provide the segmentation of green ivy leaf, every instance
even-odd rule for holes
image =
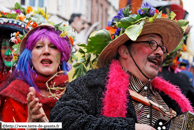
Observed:
[[[88,67],[88,65],[90,65],[91,54],[88,54],[86,60],[85,66]]]
[[[88,40],[88,43],[86,47],[85,45],[85,49],[88,50],[85,52],[90,53],[97,54],[99,55],[104,48],[109,44],[111,40],[111,36],[109,32],[110,31],[108,31],[104,29],[103,30],[95,31],[91,34]]]
[[[128,27],[133,24],[134,21],[135,23],[136,19],[132,17],[125,17],[123,18],[119,20],[121,21],[117,22],[117,27],[121,28],[121,27],[126,29]]]
[[[135,41],[142,31],[143,27],[145,23],[145,21],[141,21],[140,24],[136,25],[132,25],[130,26],[125,30],[125,34],[127,34],[127,35],[131,40]]]
[[[79,52],[82,54],[85,54],[85,51],[83,49],[79,48]]]
[[[73,78],[76,77],[77,78],[82,76],[86,74],[87,72],[85,65],[82,63],[75,63],[77,64],[73,65],[73,67],[76,66],[74,76],[73,74]]]
[[[78,46],[83,47],[85,48],[86,46],[86,44],[78,44]]]
[[[86,61],[85,56],[84,56],[77,62],[81,62],[82,63]]]

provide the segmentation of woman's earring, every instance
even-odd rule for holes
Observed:
[[[59,66],[59,71],[61,71],[60,64]]]
[[[33,66],[31,68],[33,71]]]

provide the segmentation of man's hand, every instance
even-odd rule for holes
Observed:
[[[27,122],[49,122],[44,111],[42,107],[42,105],[43,104],[39,103],[39,99],[35,97],[35,93],[36,93],[35,89],[32,87],[30,87],[29,91],[30,91],[27,96],[28,108],[28,115]]]
[[[145,124],[141,124],[135,123],[135,130],[157,130],[155,129],[154,128],[150,126]]]

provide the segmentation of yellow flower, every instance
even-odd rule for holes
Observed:
[[[67,31],[63,31],[60,35],[61,38],[66,36],[67,34],[68,36],[68,32]]]
[[[0,17],[2,17],[2,14],[0,14]]]
[[[27,6],[26,12],[29,13],[33,11],[33,8],[29,6]]]
[[[13,56],[13,60],[16,61],[18,60],[18,56]]]

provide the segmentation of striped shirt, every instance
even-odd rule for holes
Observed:
[[[139,124],[145,124],[150,125],[150,107],[144,105],[139,102],[132,100],[133,104],[135,108],[137,119]],[[134,75],[125,69],[123,68],[130,76],[130,80],[129,78],[130,83],[129,87],[132,91],[133,90],[138,93],[144,97],[148,98],[148,86],[146,85],[142,82]],[[150,100],[151,100],[156,103],[160,105],[164,108],[166,112],[169,112],[169,108],[160,95],[156,90],[152,88],[151,83],[150,85],[150,90],[151,88],[150,96]],[[159,119],[169,120],[170,118],[171,117],[165,116],[164,118],[163,114],[156,110],[152,108],[152,126],[154,126],[155,122]]]

